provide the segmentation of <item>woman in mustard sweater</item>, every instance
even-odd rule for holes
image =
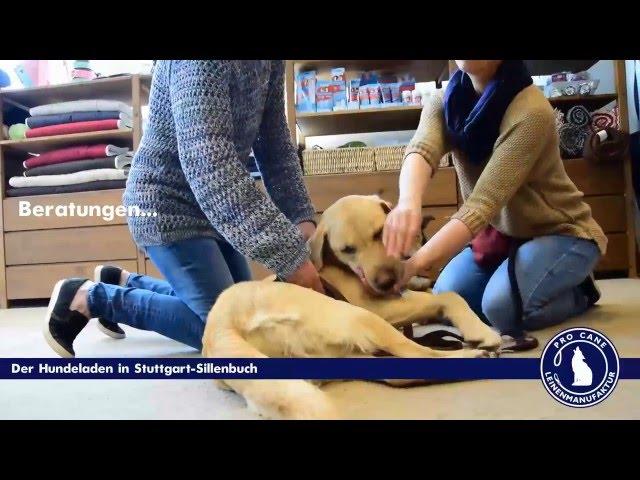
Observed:
[[[593,268],[606,250],[607,240],[581,193],[566,174],[560,154],[552,106],[532,81],[523,61],[501,60],[456,60],[459,70],[454,74],[443,95],[434,94],[423,110],[419,126],[406,152],[400,176],[400,193],[397,205],[388,217],[383,237],[388,253],[398,257],[407,254],[420,227],[422,196],[442,157],[452,153],[464,203],[457,213],[407,262],[405,279],[398,284],[398,289],[410,276],[455,257],[445,266],[434,287],[434,292],[454,291],[463,296],[478,315],[499,330],[514,348],[526,348],[532,344],[523,332],[556,324],[583,312],[599,299],[592,275]],[[521,300],[522,316],[513,295],[505,249],[499,247],[515,241],[522,244],[515,253],[515,275]],[[489,242],[470,244],[479,235]]]

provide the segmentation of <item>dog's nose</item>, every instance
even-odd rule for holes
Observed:
[[[382,269],[376,274],[374,282],[377,289],[385,291],[390,290],[394,286],[397,280],[394,270],[390,269]]]

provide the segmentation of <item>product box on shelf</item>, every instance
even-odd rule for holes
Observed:
[[[346,91],[345,68],[333,68],[331,71],[331,83],[330,87],[333,97],[333,109],[334,111],[347,109],[347,95]]]
[[[316,112],[316,71],[307,71],[305,72],[301,72],[296,75],[296,112]]]
[[[359,109],[360,105],[359,89],[360,87],[360,79],[353,79],[349,81],[348,94],[348,109]]]
[[[316,80],[316,112],[328,112],[333,111],[333,94],[331,90],[331,81],[327,80]]]

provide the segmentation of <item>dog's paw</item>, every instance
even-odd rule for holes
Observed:
[[[497,350],[501,346],[502,342],[501,336],[494,330],[487,327],[487,331],[485,336],[483,340],[479,343],[478,348],[482,349]]]
[[[468,349],[460,351],[460,357],[463,358],[490,358],[492,353],[487,350],[481,349]]]
[[[427,291],[431,288],[432,284],[431,278],[415,276],[410,279],[405,287],[409,290],[416,291]]]
[[[323,401],[315,402],[307,402],[294,405],[291,409],[286,412],[286,415],[279,415],[280,418],[283,418],[295,420],[338,420],[340,417],[334,405],[327,399]]]
[[[476,326],[470,331],[464,332],[464,340],[469,343],[481,349],[494,350],[498,349],[502,343],[502,339],[498,333],[483,323],[480,325]]]

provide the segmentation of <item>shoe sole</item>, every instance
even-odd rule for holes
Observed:
[[[44,336],[47,343],[61,358],[75,358],[75,356],[70,353],[61,345],[55,340],[50,331],[50,321],[53,310],[57,302],[61,287],[66,280],[60,280],[55,284],[50,301],[48,305],[45,323],[43,331]]]
[[[98,321],[97,323],[97,327],[101,332],[110,337],[114,339],[122,339],[126,337],[126,334],[120,334],[116,332],[110,330],[105,327]]]
[[[97,325],[98,329],[104,334],[114,339],[124,339],[126,336],[126,334],[121,334],[114,332],[104,327],[98,320]],[[105,265],[97,265],[94,270],[94,283],[101,283],[101,270]]]

